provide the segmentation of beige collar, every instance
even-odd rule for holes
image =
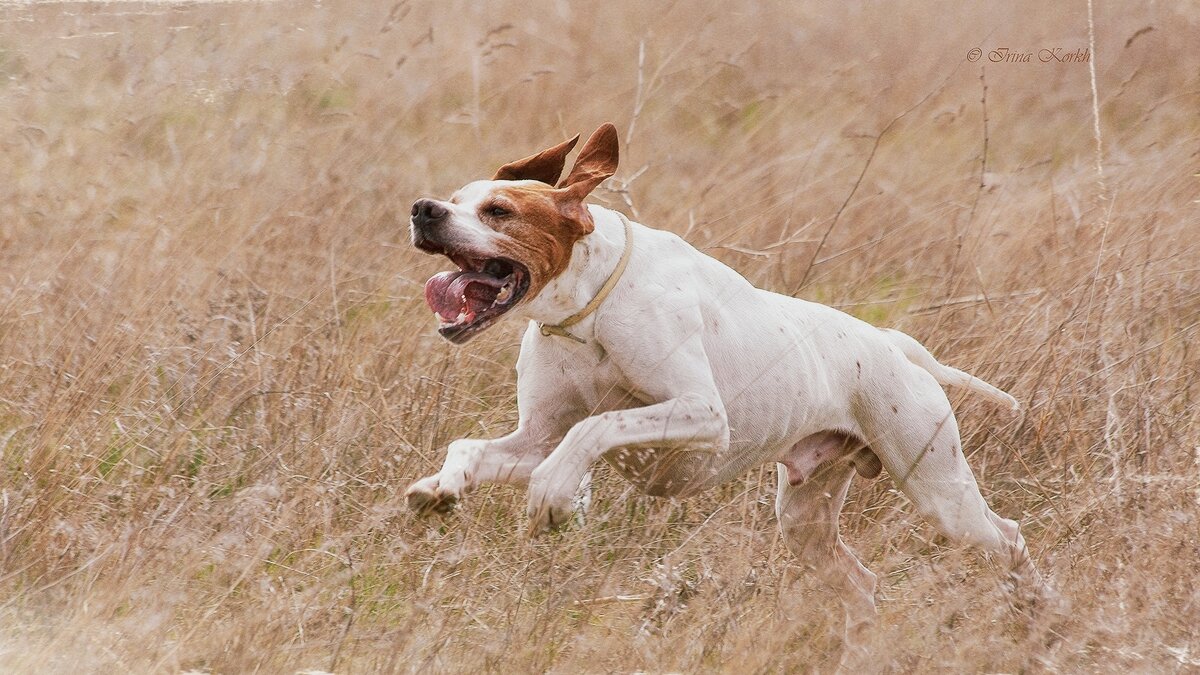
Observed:
[[[555,325],[548,325],[538,321],[538,325],[543,336],[558,336],[567,338],[582,344],[587,344],[585,340],[571,333],[567,329],[583,320],[595,311],[601,305],[620,279],[628,264],[633,248],[632,236],[633,232],[631,222],[622,214],[617,212],[624,225],[625,243],[624,250],[621,257],[613,271],[593,299],[579,311]]]

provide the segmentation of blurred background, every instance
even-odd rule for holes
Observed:
[[[503,164],[611,120],[621,132],[621,168],[592,198],[650,226],[672,230],[765,288],[822,302],[918,337],[943,360],[1010,390],[1027,408],[1013,418],[953,390],[968,456],[994,509],[1021,522],[1035,557],[1071,609],[1032,628],[1009,603],[1000,572],[976,555],[944,546],[885,479],[855,482],[842,534],[880,579],[880,621],[871,645],[879,672],[1019,671],[1182,672],[1199,668],[1200,357],[1195,346],[1200,324],[1200,8],[1191,3],[1095,3],[1092,45],[1087,2],[868,3],[498,2],[0,3],[0,667],[10,672],[808,671],[834,646],[841,611],[796,566],[774,531],[772,466],[691,501],[643,498],[601,467],[588,524],[531,543],[523,538],[524,491],[485,487],[448,518],[416,519],[404,507],[403,488],[438,467],[449,439],[506,434],[516,422],[513,366],[522,325],[505,322],[462,349],[440,340],[420,288],[445,263],[409,249],[406,214],[416,197],[441,197]]]

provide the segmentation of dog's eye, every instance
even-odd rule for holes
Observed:
[[[485,208],[485,213],[489,216],[497,218],[502,218],[510,215],[510,211],[499,205],[493,205]]]

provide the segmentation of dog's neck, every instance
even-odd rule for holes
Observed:
[[[589,203],[588,207],[594,222],[594,230],[576,242],[573,246],[570,260],[566,269],[543,287],[536,297],[523,305],[521,315],[525,318],[545,325],[556,325],[584,308],[599,292],[620,261],[625,248],[625,228],[620,216],[615,212]],[[592,316],[588,316],[570,331],[583,339],[591,335]]]

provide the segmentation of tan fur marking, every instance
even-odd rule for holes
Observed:
[[[502,255],[526,265],[530,273],[530,286],[526,296],[534,297],[543,287],[567,268],[574,243],[594,230],[592,218],[583,200],[604,180],[613,175],[618,165],[618,140],[615,126],[605,123],[591,135],[581,150],[569,174],[556,189],[550,187],[562,171],[566,155],[574,146],[578,137],[521,160],[505,165],[498,170],[495,180],[538,180],[548,185],[524,185],[498,188],[481,204],[478,216],[482,222],[505,236],[497,245]],[[489,208],[496,203],[512,213],[501,217],[489,215]]]
[[[536,180],[553,186],[558,180],[564,167],[566,155],[573,149],[579,138],[577,134],[574,138],[530,156],[504,165],[497,170],[492,180]]]
[[[619,145],[617,132],[613,124],[607,123],[597,129],[589,138],[581,150],[569,174],[558,186],[573,193],[580,201],[604,180],[613,175],[617,168],[619,160]]]
[[[506,236],[497,243],[502,255],[522,263],[530,271],[530,287],[527,295],[532,298],[548,283],[566,269],[570,261],[573,246],[580,238],[593,231],[593,224],[589,214],[585,221],[579,217],[581,211],[586,214],[586,209],[562,191],[546,186],[514,186],[493,190],[492,197],[501,199],[514,210],[503,218],[490,217],[486,212],[489,200],[484,201],[480,216],[484,223]]]

